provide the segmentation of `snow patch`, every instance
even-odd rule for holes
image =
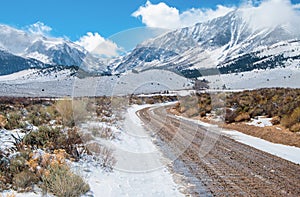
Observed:
[[[272,118],[267,118],[263,116],[258,116],[257,119],[251,119],[251,121],[247,123],[246,124],[255,126],[260,127],[272,126],[272,122],[271,124],[270,120],[271,122]]]

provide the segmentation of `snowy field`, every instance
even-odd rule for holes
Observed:
[[[281,87],[300,88],[300,69],[298,65],[292,65],[287,68],[279,68],[263,70],[255,70],[247,72],[228,74],[209,76],[201,77],[209,81],[210,89],[222,89],[224,84],[227,89],[235,90],[252,89],[264,88],[275,87]]]
[[[159,70],[146,71],[138,74],[133,73],[129,73],[125,75],[115,76],[89,77],[81,79],[76,77],[67,77],[69,73],[65,71],[55,74],[57,75],[38,76],[34,70],[30,70],[28,71],[23,71],[5,76],[0,76],[0,95],[11,96],[21,96],[44,97],[82,96],[100,96],[123,95],[143,93],[148,93],[159,92],[169,90],[175,90],[190,89],[192,86],[191,81],[172,72]]]
[[[190,80],[171,72],[163,70],[151,70],[139,73],[138,74],[129,72],[125,74],[117,76],[87,77],[82,79],[72,76],[69,70],[63,70],[51,73],[43,74],[34,69],[22,71],[10,75],[0,76],[0,95],[11,96],[53,97],[74,96],[103,96],[137,94],[145,94],[168,91],[171,95],[171,90],[179,90],[192,89],[192,84]],[[298,64],[295,63],[285,68],[279,68],[264,70],[256,70],[240,73],[209,76],[202,77],[199,79],[205,79],[209,81],[210,90],[222,90],[225,84],[227,90],[233,91],[237,90],[265,88],[268,87],[283,87],[300,88],[300,70]]]

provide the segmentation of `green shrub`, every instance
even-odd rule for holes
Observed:
[[[50,127],[46,126],[40,126],[38,129],[38,131],[33,131],[28,134],[24,136],[23,140],[25,144],[32,146],[30,147],[35,147],[40,148],[44,147],[47,145],[52,145],[50,144],[58,145],[57,140],[62,137],[65,137],[65,134],[61,132],[61,129],[57,127],[55,128]]]
[[[11,130],[20,128],[24,127],[24,124],[22,120],[21,121],[22,117],[19,113],[15,112],[10,112],[12,113],[7,114],[6,118],[7,120],[7,122],[5,126],[5,129]]]

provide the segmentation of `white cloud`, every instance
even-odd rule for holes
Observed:
[[[141,17],[143,23],[150,27],[165,28],[169,29],[178,28],[180,25],[180,21],[179,12],[176,8],[170,7],[164,3],[162,2],[158,4],[154,5],[149,1],[147,1],[145,5],[146,6],[141,6],[138,10],[133,13],[132,16],[137,17]]]
[[[200,9],[193,8],[188,10],[181,13],[179,11],[177,8],[171,7],[162,2],[157,4],[153,4],[148,0],[144,6],[138,7],[140,8],[131,15],[135,17],[140,17],[142,21],[146,26],[150,27],[154,27],[170,29],[174,29],[193,25],[196,23],[209,20],[210,19],[222,16],[235,9],[232,7],[227,7],[218,5],[216,10],[210,9]]]
[[[149,27],[155,27],[173,29],[194,25],[196,23],[202,22],[225,15],[229,12],[238,9],[242,12],[244,18],[249,22],[251,27],[254,28],[274,27],[280,25],[290,28],[291,31],[298,31],[300,27],[300,13],[299,15],[300,4],[292,4],[290,0],[243,0],[240,7],[228,7],[218,4],[216,9],[204,8],[194,8],[181,12],[177,8],[171,7],[164,3],[153,4],[149,1],[131,15],[135,17],[140,18],[145,25]]]
[[[104,57],[113,57],[118,55],[118,52],[122,49],[118,47],[117,44],[109,40],[107,40],[97,33],[88,32],[88,33],[80,38],[78,42],[77,40],[75,43],[81,46],[91,53],[95,55],[101,56]]]
[[[39,21],[37,22],[36,23],[29,26],[27,27],[29,28],[27,28],[29,32],[36,34],[46,35],[50,33],[52,30],[52,28],[46,25],[42,22]]]
[[[300,14],[298,9],[297,11],[298,5],[294,5],[288,0],[264,0],[257,6],[249,4],[241,8],[244,17],[248,22],[253,29],[259,29],[269,27],[283,26],[287,28],[291,31],[298,31],[300,26]]]

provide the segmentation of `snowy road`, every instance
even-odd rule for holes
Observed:
[[[148,105],[144,105],[142,106],[134,106],[128,109],[123,124],[120,140],[113,140],[109,146],[114,149],[114,155],[117,159],[117,163],[112,173],[106,173],[92,166],[88,167],[90,172],[87,178],[93,192],[94,196],[141,196],[146,197],[185,196],[178,190],[181,190],[179,185],[174,182],[173,178],[166,165],[169,162],[163,158],[162,154],[153,143],[150,134],[144,129],[143,124],[136,115],[136,111],[149,106]]]
[[[177,173],[181,173],[187,177],[184,181],[193,186],[189,188],[189,193],[196,196],[203,195],[203,190],[202,186],[205,186],[206,190],[213,195],[222,196],[300,196],[300,190],[299,186],[300,178],[300,166],[296,164],[239,142],[225,135],[216,127],[206,127],[191,121],[179,119],[167,113],[165,108],[147,108],[138,112],[140,116],[150,129],[156,131],[156,136],[161,144],[160,148],[164,154],[174,161],[173,170]]]

